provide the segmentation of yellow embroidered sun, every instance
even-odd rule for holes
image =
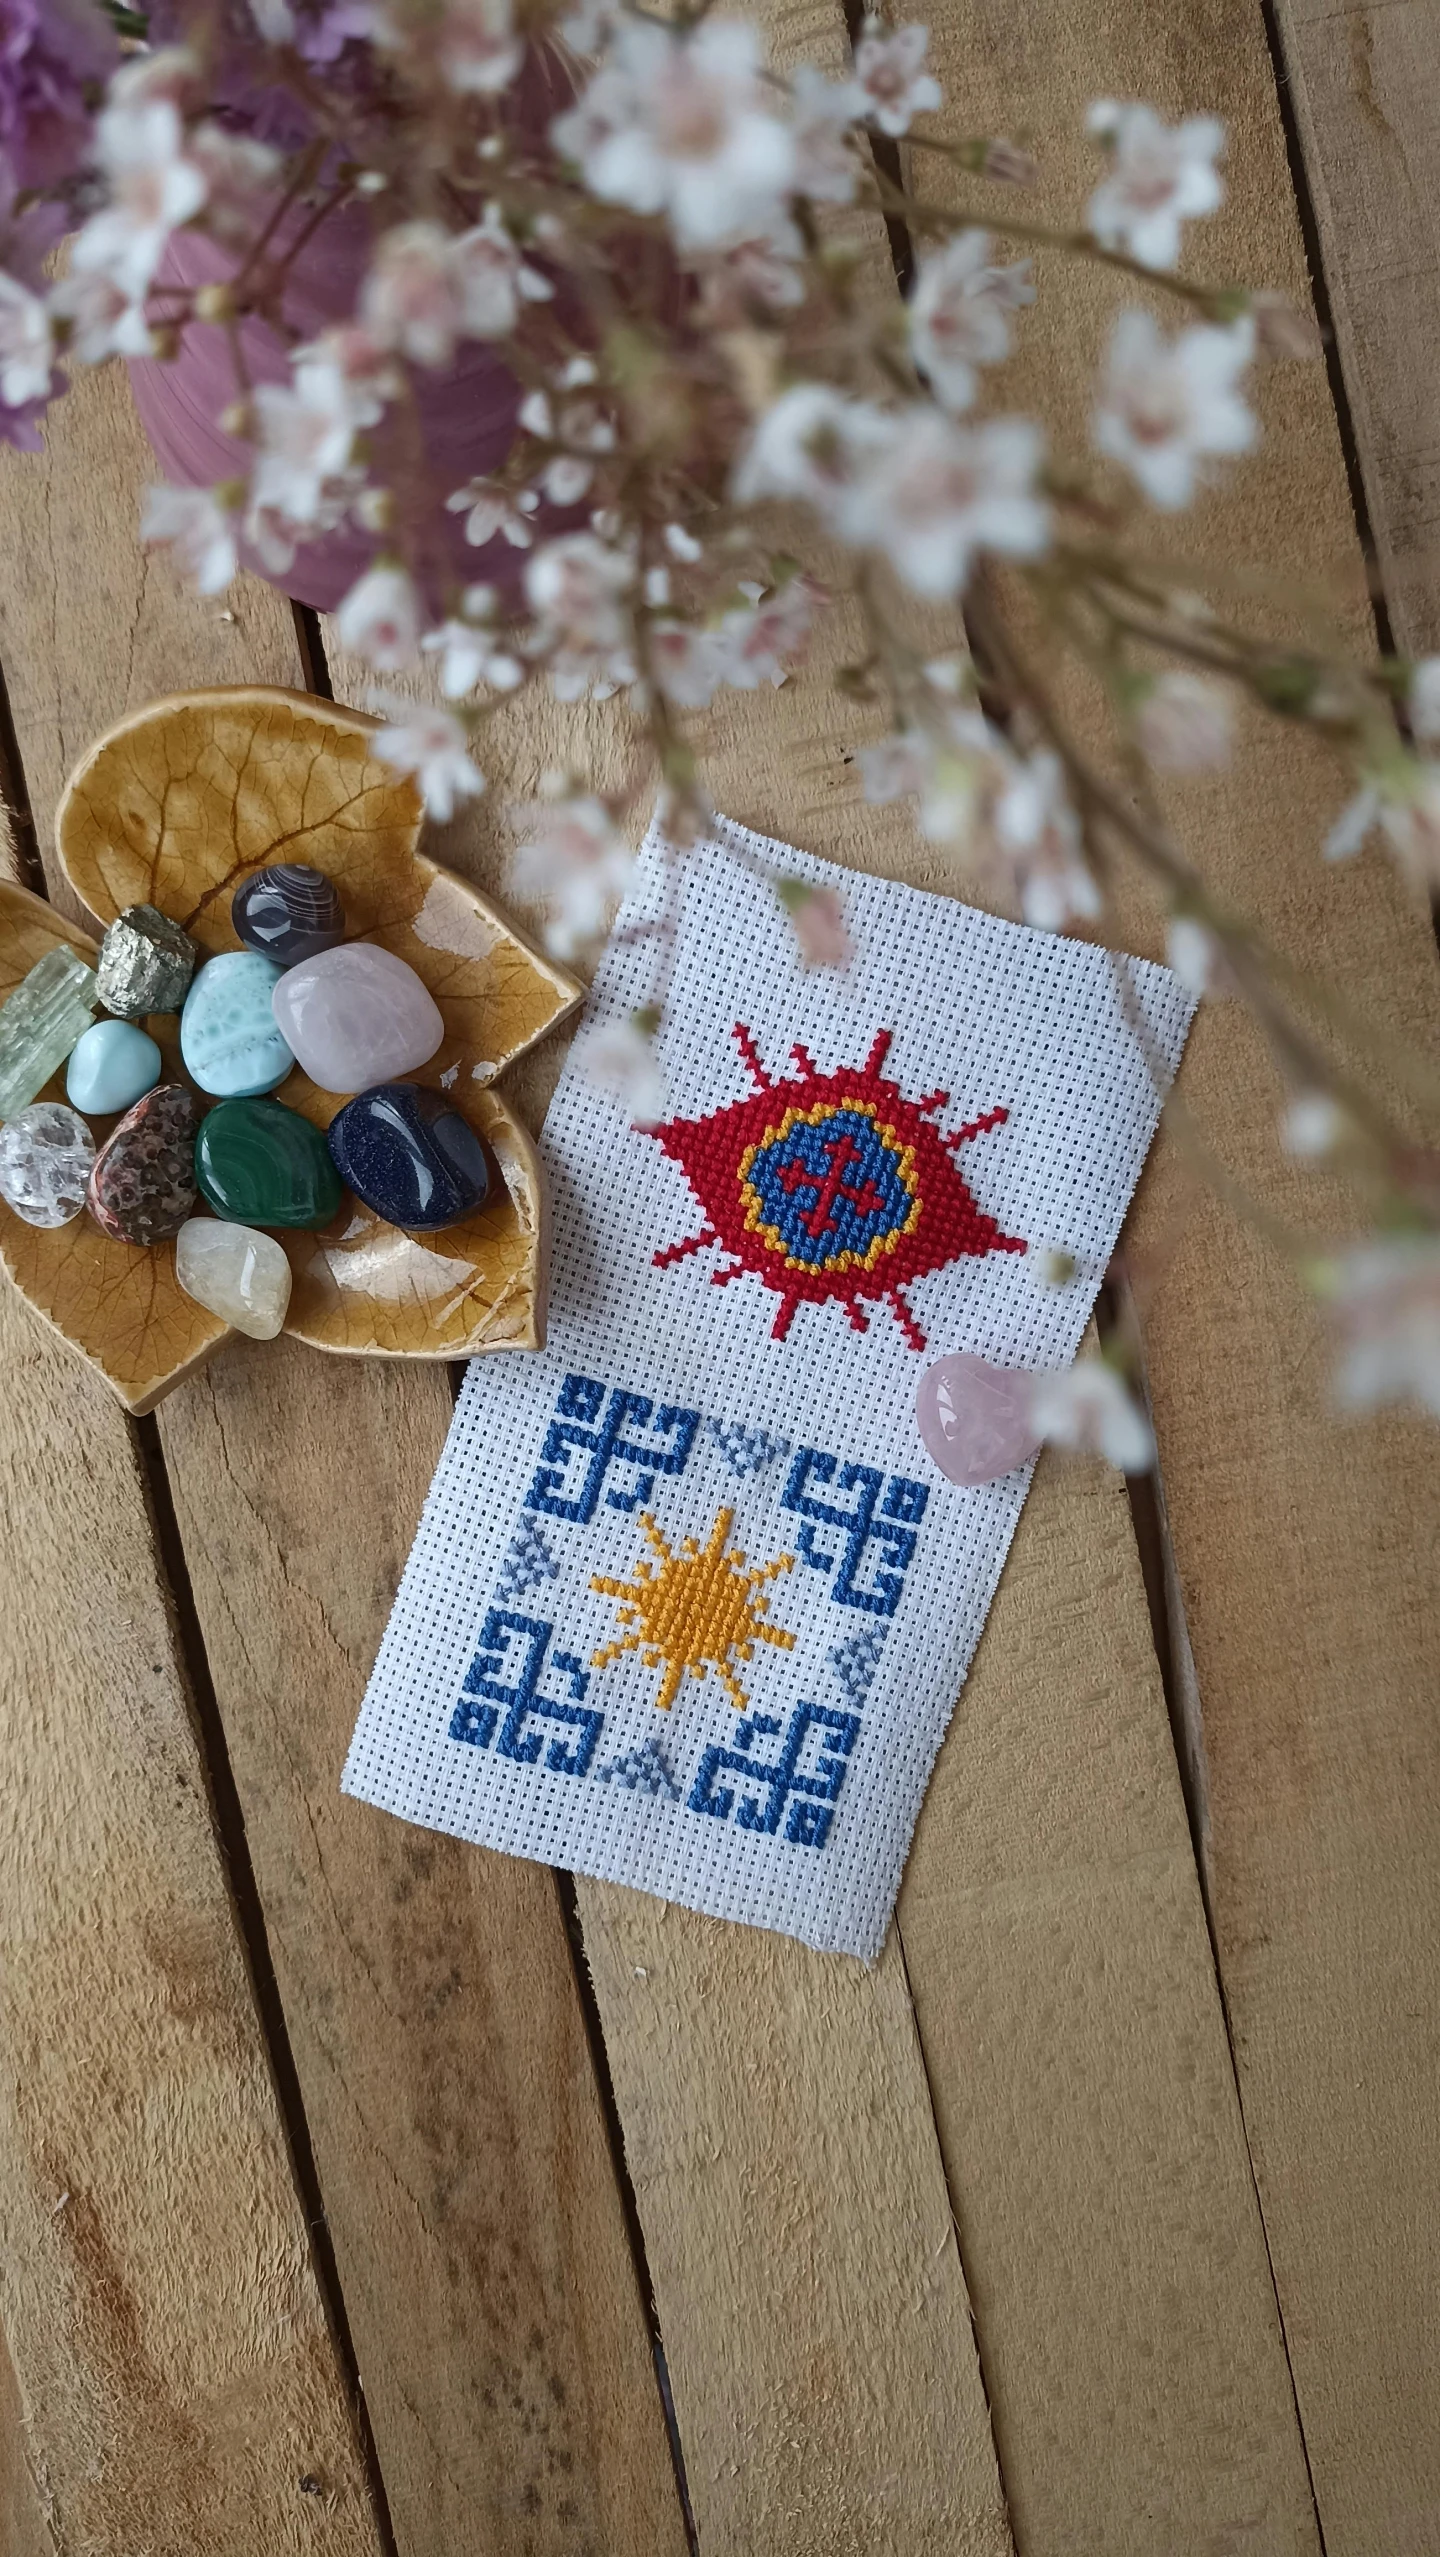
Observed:
[[[665,1669],[656,1703],[662,1710],[671,1707],[687,1671],[701,1681],[712,1666],[735,1705],[742,1710],[749,1701],[730,1668],[732,1656],[749,1661],[756,1639],[784,1649],[794,1648],[795,1634],[763,1621],[769,1605],[760,1585],[793,1568],[795,1557],[789,1553],[763,1565],[746,1567],[746,1554],[726,1546],[735,1513],[722,1507],[704,1550],[688,1536],[678,1554],[672,1552],[651,1515],[643,1513],[639,1522],[659,1564],[641,1559],[630,1582],[596,1575],[590,1588],[619,1600],[620,1637],[592,1655],[592,1667],[603,1667],[629,1652],[640,1651],[647,1667]]]

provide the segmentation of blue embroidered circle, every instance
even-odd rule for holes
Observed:
[[[899,1148],[885,1138],[868,1112],[838,1106],[817,1120],[802,1120],[762,1142],[750,1161],[745,1183],[758,1202],[767,1240],[778,1244],[793,1261],[812,1271],[833,1268],[847,1255],[863,1260],[905,1229],[917,1202],[901,1173]]]

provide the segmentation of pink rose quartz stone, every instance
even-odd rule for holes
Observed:
[[[970,1353],[954,1353],[929,1366],[918,1387],[917,1406],[921,1438],[932,1460],[951,1481],[974,1488],[999,1478],[1027,1464],[1040,1443],[1031,1418],[1032,1379],[1027,1371],[999,1368]]]
[[[362,941],[327,950],[285,972],[273,989],[272,1006],[276,1024],[304,1072],[325,1092],[352,1093],[395,1080],[425,1064],[442,1043],[445,1029],[441,1013],[417,973],[393,953]]]

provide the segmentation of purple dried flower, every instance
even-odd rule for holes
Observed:
[[[7,196],[22,190],[52,187],[84,165],[96,95],[118,60],[116,37],[105,16],[90,0],[0,0],[0,185]]]

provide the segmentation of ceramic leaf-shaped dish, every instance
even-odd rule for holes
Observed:
[[[294,1275],[286,1330],[328,1351],[444,1359],[544,1341],[542,1191],[531,1140],[490,1084],[580,1000],[579,981],[534,951],[490,902],[419,849],[423,812],[416,786],[373,753],[374,720],[279,688],[246,687],[174,697],[127,718],[92,747],[70,779],[57,818],[58,852],[71,887],[102,926],[128,905],[151,902],[183,925],[207,957],[239,946],[229,915],[234,889],[271,860],[307,862],[333,877],[345,907],[348,937],[369,938],[407,961],[426,982],[446,1021],[445,1043],[414,1080],[444,1087],[486,1137],[504,1175],[504,1192],[468,1221],[424,1238],[401,1234],[355,1202],[329,1232],[282,1234]],[[0,1203],[0,1252],[25,1293],[105,1373],[132,1411],[144,1411],[227,1336],[226,1328],[178,1289],[172,1244],[145,1252],[107,1238],[88,1216],[55,1231],[26,1227]],[[66,941],[93,964],[93,945],[41,901],[11,887],[0,892],[0,995],[8,994],[50,942]],[[296,1069],[276,1096],[324,1127],[347,1097],[320,1091]],[[180,1073],[174,1017],[147,1024],[166,1052],[166,1076]]]

